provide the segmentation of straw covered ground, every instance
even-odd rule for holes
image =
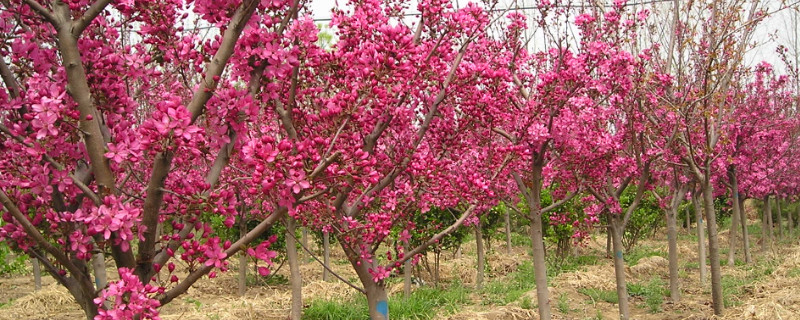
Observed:
[[[757,260],[749,266],[739,262],[735,267],[722,266],[726,308],[723,317],[713,317],[710,298],[710,284],[699,282],[696,238],[682,229],[679,243],[682,298],[678,303],[670,303],[668,295],[668,268],[666,242],[663,235],[643,241],[627,255],[627,271],[633,319],[800,319],[800,295],[795,292],[800,285],[800,246],[797,241],[787,240],[764,253],[760,252],[758,240],[753,241],[753,255]],[[487,258],[488,265],[484,289],[475,289],[475,243],[473,239],[465,244],[459,258],[448,252],[443,254],[440,275],[443,292],[454,286],[465,288],[469,296],[454,307],[434,311],[428,318],[457,320],[478,319],[536,319],[536,296],[531,278],[524,273],[531,271],[527,249],[523,246],[514,247],[511,256],[505,253],[504,242],[496,240]],[[250,284],[246,295],[238,297],[236,264],[231,261],[231,271],[216,278],[202,280],[188,292],[162,309],[162,319],[204,319],[285,319],[290,305],[290,292],[285,280],[288,275],[288,265],[283,266],[273,280]],[[605,235],[597,235],[573,254],[583,257],[558,271],[551,270],[550,286],[551,304],[556,319],[618,319],[612,260],[605,257]],[[82,312],[65,290],[46,275],[42,290],[34,291],[31,275],[0,278],[0,319],[81,319]],[[301,270],[304,277],[303,295],[306,307],[319,300],[336,301],[352,304],[358,294],[341,280],[322,281],[322,268],[306,255]],[[355,280],[355,276],[340,251],[334,251],[332,267],[344,279]],[[403,299],[403,286],[399,276],[389,284],[390,299]],[[433,278],[421,267],[418,275],[429,286],[433,285]],[[726,249],[728,241],[721,241],[721,246]]]

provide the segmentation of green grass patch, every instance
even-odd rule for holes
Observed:
[[[624,261],[630,266],[636,265],[640,259],[649,257],[654,256],[667,257],[667,252],[648,246],[640,246],[633,248],[623,256]]]
[[[571,310],[569,306],[568,299],[568,298],[566,294],[562,293],[558,298],[557,305],[558,310],[563,314],[568,314]]]
[[[800,268],[796,267],[791,269],[787,272],[787,276],[790,277],[796,277],[800,276]]]
[[[660,311],[665,297],[669,294],[669,290],[667,288],[667,283],[659,277],[653,277],[648,283],[628,283],[627,286],[629,296],[640,297],[644,300],[646,306],[651,313],[656,313]]]
[[[731,307],[740,305],[742,302],[740,298],[750,287],[754,283],[765,279],[772,275],[779,261],[769,260],[761,261],[755,264],[742,266],[747,273],[744,277],[722,276],[721,283],[723,294],[723,302],[725,307]]]
[[[618,296],[616,291],[612,290],[603,290],[592,288],[579,288],[578,292],[587,296],[591,298],[594,302],[600,301],[604,301],[609,303],[616,304],[619,302]]]
[[[530,236],[523,234],[515,232],[512,232],[511,237],[512,246],[517,247],[523,247],[527,248],[532,246],[532,241],[530,237]]]
[[[525,261],[518,266],[517,270],[509,274],[506,278],[490,282],[485,286],[481,293],[484,295],[483,304],[492,304],[505,305],[518,299],[526,292],[535,288],[535,278],[533,264],[529,261]]]
[[[469,290],[460,284],[455,284],[445,289],[441,289],[425,287],[415,290],[409,298],[399,297],[389,299],[389,313],[391,318],[404,319],[432,319],[439,312],[443,310],[447,313],[452,313],[456,311],[463,305],[469,302]],[[333,320],[337,319],[354,320],[369,319],[366,297],[360,294],[352,296],[348,299],[329,300],[325,299],[319,299],[311,301],[308,308],[304,312],[303,319]]]
[[[520,308],[529,310],[534,309],[534,304],[531,297],[529,296],[523,296],[521,301],[520,302]]]

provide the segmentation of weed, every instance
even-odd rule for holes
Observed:
[[[566,314],[570,311],[569,303],[568,302],[568,297],[563,293],[559,296],[557,305],[558,309],[561,313]]]
[[[628,265],[636,265],[640,259],[653,256],[667,257],[667,253],[662,250],[660,250],[647,246],[638,246],[626,252],[623,258]]]
[[[530,296],[523,296],[521,301],[520,303],[520,307],[523,309],[533,309],[533,305],[532,300]]]
[[[666,287],[667,284],[660,277],[653,277],[647,284],[629,283],[627,286],[629,295],[642,297],[644,300],[646,305],[651,313],[659,312],[665,296],[669,295],[669,292]]]
[[[389,310],[393,318],[406,319],[432,319],[439,311],[444,310],[448,313],[452,313],[468,302],[469,290],[460,284],[455,284],[446,289],[441,289],[424,287],[416,290],[407,298],[389,299]],[[359,295],[348,299],[332,300],[324,300],[320,299],[311,301],[309,306],[304,312],[304,319],[347,319],[351,320],[369,319],[367,304],[365,296]]]
[[[577,291],[589,297],[595,301],[604,301],[609,303],[616,304],[619,302],[618,296],[616,291],[612,290],[603,290],[592,288],[581,288]]]

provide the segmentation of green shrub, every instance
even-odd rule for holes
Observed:
[[[7,243],[0,243],[0,276],[13,275],[20,275],[25,274],[28,272],[26,264],[28,258],[26,255],[18,254],[13,253],[11,249]]]

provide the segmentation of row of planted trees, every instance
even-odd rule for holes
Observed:
[[[464,224],[472,224],[500,202],[524,204],[519,211],[529,220],[540,318],[550,319],[543,237],[543,214],[558,223],[576,225],[576,237],[585,236],[590,227],[606,227],[613,253],[622,318],[628,318],[623,253],[623,232],[645,196],[657,197],[666,213],[671,257],[675,254],[676,209],[688,197],[707,213],[715,212],[714,197],[730,193],[737,225],[745,227],[741,203],[745,198],[790,197],[798,194],[796,162],[798,83],[796,60],[782,51],[788,74],[780,75],[769,65],[748,66],[743,61],[760,21],[786,5],[739,0],[703,2],[664,1],[599,5],[540,2],[534,9],[514,10],[492,1],[458,7],[447,1],[419,1],[413,9],[407,1],[351,1],[346,8],[332,10],[333,45],[321,44],[306,1],[217,1],[1,0],[0,73],[6,90],[0,91],[0,200],[4,209],[0,238],[33,257],[72,294],[90,319],[157,317],[158,308],[180,296],[197,281],[227,267],[227,260],[241,250],[261,261],[259,272],[267,273],[275,255],[265,231],[284,220],[290,236],[297,224],[335,238],[356,273],[373,319],[388,319],[385,278]],[[722,312],[716,215],[706,214],[707,227],[714,312]],[[453,222],[428,231],[414,221],[432,210],[447,210]],[[121,280],[108,283],[104,267],[108,254]],[[558,208],[575,198],[583,203],[580,216]],[[236,228],[241,232],[230,241],[220,240],[219,229]],[[172,274],[176,264],[187,267],[187,275]],[[159,277],[167,267],[169,282]],[[289,235],[286,248],[296,247]],[[545,188],[552,199],[542,201]]]

